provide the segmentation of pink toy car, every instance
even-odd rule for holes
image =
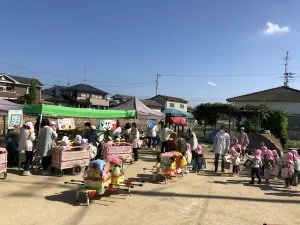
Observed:
[[[7,152],[5,148],[0,148],[0,174],[3,173],[4,177],[5,180],[7,176]]]

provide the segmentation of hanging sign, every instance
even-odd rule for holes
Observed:
[[[58,119],[57,122],[57,126],[59,130],[72,130],[76,128],[74,119],[72,118],[64,118],[62,119]]]
[[[8,113],[8,129],[17,129],[21,127],[23,122],[23,111],[21,110],[9,110]]]

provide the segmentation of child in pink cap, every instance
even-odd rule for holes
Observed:
[[[297,150],[292,150],[291,153],[293,154],[294,164],[294,172],[292,182],[293,186],[298,186],[298,179],[300,171],[300,156],[298,154]]]
[[[265,183],[268,184],[269,184],[269,180],[271,176],[271,171],[273,170],[274,164],[274,159],[273,152],[271,150],[267,149],[265,151],[265,155],[263,159],[264,171]]]
[[[273,176],[274,174],[274,179],[276,180],[279,173],[279,170],[280,158],[278,154],[277,150],[274,150],[272,151],[274,159],[274,164],[273,169],[271,173]]]
[[[233,167],[232,175],[233,177],[235,176],[239,176],[240,167],[239,169],[240,159],[241,145],[237,145],[235,146],[230,149],[229,150],[230,159],[231,159]]]
[[[251,179],[252,177],[250,184],[254,184],[255,182],[255,174],[258,179],[258,183],[261,184],[261,180],[259,172],[260,172],[260,168],[262,167],[262,151],[259,149],[258,148],[255,152],[254,156],[251,156],[246,153],[246,156],[252,161],[251,166]]]
[[[287,173],[285,177],[285,188],[287,188],[291,189],[292,182],[292,178],[294,173],[294,157],[292,153],[290,152],[288,152],[285,156],[285,160],[284,169],[287,169]]]

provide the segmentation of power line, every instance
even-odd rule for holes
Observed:
[[[196,77],[206,77],[211,76],[222,77],[226,77],[230,76],[239,77],[261,76],[279,76],[282,74],[160,74],[160,76],[177,77],[189,76]]]

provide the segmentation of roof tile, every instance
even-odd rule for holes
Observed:
[[[300,90],[294,89],[289,87],[281,86],[282,87],[278,87],[261,91],[248,94],[235,97],[226,99],[229,102],[300,102]]]

